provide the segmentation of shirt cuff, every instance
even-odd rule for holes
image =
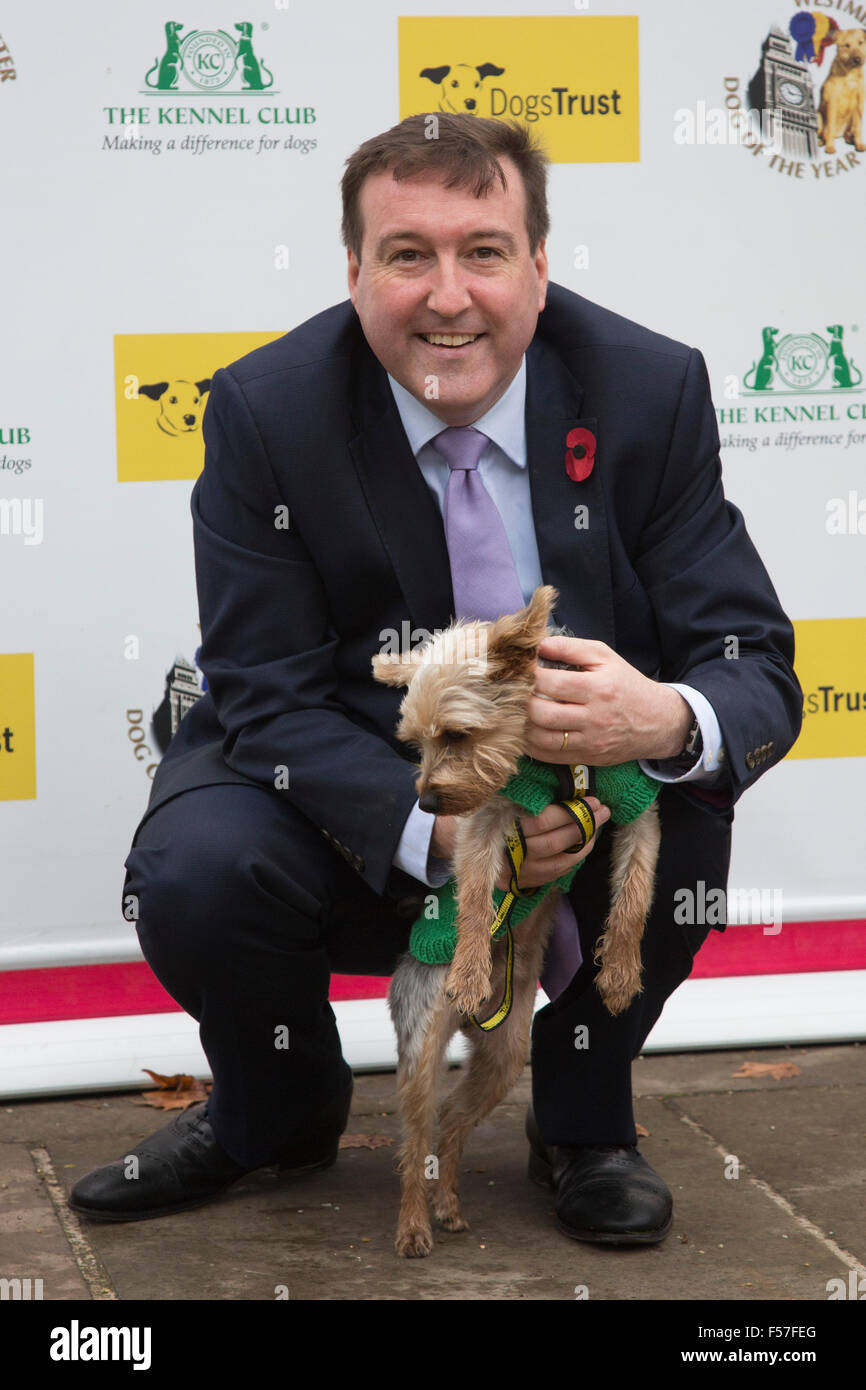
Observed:
[[[698,720],[703,743],[703,752],[692,768],[683,773],[677,770],[681,763],[678,759],[639,760],[639,766],[648,775],[662,782],[693,782],[711,785],[721,779],[724,766],[724,751],[719,723],[713,707],[703,694],[690,686],[678,683],[663,683],[680,693],[690,706]]]
[[[436,819],[435,814],[421,810],[417,801],[411,809],[393,859],[394,866],[432,887],[439,887],[448,881],[452,872],[450,862],[430,854],[430,842]]]

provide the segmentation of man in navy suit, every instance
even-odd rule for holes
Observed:
[[[97,1220],[153,1217],[207,1200],[246,1172],[271,1163],[299,1175],[333,1163],[352,1089],[327,997],[330,969],[389,973],[428,890],[448,876],[455,821],[418,807],[411,752],[394,737],[400,693],[373,680],[370,657],[396,632],[417,641],[452,621],[453,597],[441,506],[449,467],[432,442],[443,427],[472,425],[489,438],[477,470],[501,516],[525,599],[541,581],[559,589],[556,619],[581,636],[541,647],[581,670],[538,669],[526,751],[543,762],[612,765],[634,757],[660,782],[661,848],[655,897],[644,940],[644,992],[613,1019],[594,990],[593,948],[607,912],[610,837],[603,835],[604,807],[571,892],[583,964],[533,1026],[533,1109],[528,1119],[533,1174],[554,1183],[559,1229],[579,1239],[632,1243],[659,1241],[671,1226],[671,1193],[637,1151],[629,1069],[670,993],[687,975],[708,927],[675,920],[676,890],[726,888],[734,801],[795,742],[803,701],[793,669],[793,632],[736,508],[725,501],[707,373],[701,355],[547,282],[545,160],[521,128],[472,116],[413,117],[361,146],[347,163],[343,191],[350,298],[214,375],[204,425],[207,461],[191,497],[207,694],[189,711],[162,762],[126,865],[125,899],[136,898],[142,951],[173,997],[196,1018],[215,1081],[211,1096],[139,1146],[139,1180],[127,1181],[121,1160],[76,1183],[70,1205]],[[520,882],[529,887],[556,879],[575,863],[573,821],[559,806],[524,821],[528,852]]]

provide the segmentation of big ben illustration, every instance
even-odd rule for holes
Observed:
[[[761,61],[748,89],[750,106],[761,114],[764,139],[774,139],[786,156],[815,159],[819,152],[817,137],[817,119],[811,75],[806,64],[796,61],[789,38],[777,25],[773,25],[762,47]]]

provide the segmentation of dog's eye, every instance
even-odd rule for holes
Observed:
[[[441,735],[444,740],[449,743],[457,743],[466,739],[467,735],[466,731],[456,730],[443,730]]]

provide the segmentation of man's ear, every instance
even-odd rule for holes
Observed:
[[[360,267],[359,263],[354,253],[351,249],[347,249],[347,275],[349,294],[354,306],[356,302],[357,284]]]
[[[378,654],[373,656],[371,664],[374,678],[384,684],[397,687],[409,686],[423,659],[418,648],[414,648],[409,652],[393,654]]]
[[[546,634],[553,608],[558,598],[558,591],[550,585],[542,585],[535,590],[528,605],[517,613],[500,618],[492,626],[489,634],[487,654],[491,679],[502,681],[524,677],[535,663],[539,644]]]
[[[539,285],[539,297],[538,312],[542,312],[546,305],[548,278],[548,263],[546,251],[546,243],[543,238],[539,243],[534,259]]]

